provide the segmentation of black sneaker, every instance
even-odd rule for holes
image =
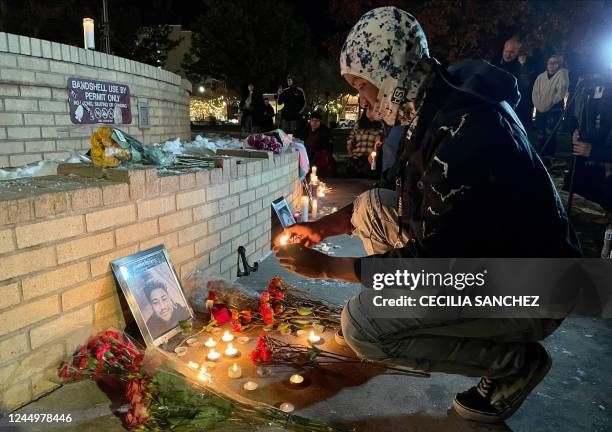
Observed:
[[[544,348],[537,343],[526,346],[526,364],[518,374],[499,379],[482,378],[478,384],[465,392],[457,394],[453,402],[453,408],[460,416],[468,420],[486,423],[494,423],[503,421],[508,418],[518,409],[529,394],[547,374],[550,369],[552,362],[550,357]]]

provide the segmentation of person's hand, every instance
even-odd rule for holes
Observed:
[[[280,239],[284,236],[288,236],[289,240],[289,243],[295,243],[302,244],[308,247],[311,247],[319,243],[323,238],[316,222],[307,222],[303,223],[298,223],[285,228],[284,231],[276,236],[273,243],[275,246],[280,246]]]
[[[377,151],[383,144],[381,137],[382,136],[377,136],[375,142],[375,146],[374,150]]]
[[[589,157],[591,153],[592,148],[592,144],[581,141],[580,138],[579,131],[575,130],[573,133],[572,138],[573,149],[574,155],[578,156]]]
[[[325,254],[309,248],[301,244],[289,244],[285,246],[276,246],[274,250],[281,266],[290,272],[295,273],[308,278],[328,278],[327,269],[333,259]]]
[[[371,153],[368,156],[368,161],[370,165],[372,165],[373,159]]]

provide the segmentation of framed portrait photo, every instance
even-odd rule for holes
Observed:
[[[275,211],[280,222],[283,228],[286,228],[297,223],[288,204],[285,198],[282,197],[272,202],[272,206]]]
[[[171,262],[167,250],[161,245],[111,262],[112,268],[146,343],[156,346],[166,341],[181,331],[179,321],[194,319],[194,314],[187,301]]]

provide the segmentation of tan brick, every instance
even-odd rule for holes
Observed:
[[[248,206],[244,206],[232,211],[230,221],[232,224],[236,223],[240,223],[243,219],[247,218],[249,214],[249,210]]]
[[[245,178],[240,178],[242,179],[237,179],[230,182],[230,194],[233,195],[233,194],[242,192],[247,189],[247,179]]]
[[[61,214],[67,212],[69,205],[69,198],[67,193],[63,192],[57,192],[43,195],[35,198],[34,203],[35,217],[41,218]]]
[[[28,351],[28,337],[27,333],[22,333],[13,336],[0,342],[0,365]]]
[[[95,301],[106,296],[115,290],[114,278],[110,275],[82,284],[63,293],[62,294],[62,307],[64,311],[72,309],[90,302]]]
[[[75,216],[57,219],[38,223],[19,226],[15,229],[18,248],[24,248],[29,247],[45,243],[64,239],[76,236],[84,232],[84,227],[83,216]]]
[[[1,254],[13,251],[15,249],[15,245],[13,239],[13,235],[12,230],[8,229],[0,231],[0,254]]]
[[[111,262],[118,259],[138,252],[138,246],[129,246],[131,247],[124,248],[117,250],[105,255],[91,259],[90,263],[91,269],[91,273],[92,277],[96,277],[102,274],[109,273],[112,271],[110,264]]]
[[[124,206],[112,208],[86,214],[87,232],[97,231],[112,227],[124,225],[136,221],[136,208],[132,203]]]
[[[241,226],[236,224],[222,230],[221,233],[221,243],[224,243],[237,236],[241,233]]]
[[[164,233],[170,231],[175,230],[183,226],[190,224],[193,220],[192,213],[192,209],[186,209],[172,214],[167,216],[163,216],[159,218],[159,225],[160,233]]]
[[[113,292],[113,295],[101,300],[94,305],[94,317],[96,321],[102,320],[104,318],[110,315],[117,314],[121,313],[121,307],[118,295]]]
[[[217,168],[210,170],[210,174],[211,184],[219,184],[223,182],[223,170],[220,168]]]
[[[74,264],[50,271],[31,277],[23,279],[22,284],[23,300],[28,300],[43,295],[71,286],[89,279],[89,271],[87,261]]]
[[[231,245],[230,243],[226,243],[217,248],[212,250],[210,253],[210,262],[213,263],[218,261],[232,254]]]
[[[157,219],[153,219],[145,222],[140,222],[117,229],[115,233],[116,237],[116,242],[118,246],[120,245],[137,242],[137,241],[144,240],[156,235],[158,232]]]
[[[206,202],[206,197],[204,189],[198,189],[188,192],[180,193],[176,195],[176,203],[177,209],[181,209],[198,205]]]
[[[220,213],[224,213],[232,210],[238,207],[239,205],[239,199],[238,195],[234,195],[226,198],[221,199],[219,202],[219,209]]]
[[[185,281],[191,272],[192,272],[197,268],[205,268],[211,272],[208,274],[219,274],[218,270],[215,272],[214,268],[219,266],[209,266],[209,256],[208,254],[183,263],[180,267],[179,273],[182,281]]]
[[[102,188],[103,197],[103,201],[104,205],[110,205],[125,202],[129,200],[129,184],[116,184],[114,185],[109,185]]]
[[[35,349],[51,340],[53,340],[70,333],[76,330],[91,325],[93,318],[92,306],[88,306],[69,313],[63,313],[60,317],[35,328],[30,331],[30,341],[32,349]]]
[[[24,252],[8,256],[2,258],[2,265],[0,265],[0,281],[30,273],[47,268],[56,264],[54,246],[40,249]]]
[[[32,383],[32,397],[35,399],[41,396],[43,396],[49,393],[61,385],[54,380],[57,375],[57,365],[54,367],[50,368],[42,372],[43,373],[33,375],[31,379]]]
[[[232,250],[236,251],[237,250],[239,246],[244,246],[249,243],[248,242],[248,233],[245,233],[241,235],[232,239],[231,243],[232,247]]]
[[[32,372],[43,370],[49,367],[59,365],[65,356],[65,349],[63,341],[56,341],[56,343],[34,351],[29,355],[23,358],[17,363],[15,363],[3,369],[10,369],[10,381],[14,382],[18,382],[26,379],[32,375]],[[0,376],[0,381],[3,379]]]
[[[219,214],[219,206],[218,202],[214,202],[199,206],[193,209],[194,215],[194,221],[204,220]]]
[[[196,179],[196,186],[199,187],[210,185],[211,182],[210,171],[206,170],[202,170],[195,173]]]
[[[208,201],[211,201],[223,198],[229,195],[229,183],[224,183],[216,185],[207,187],[206,194]]]
[[[58,262],[61,264],[69,261],[73,261],[84,257],[93,256],[111,249],[114,247],[114,232],[108,232],[100,234],[88,236],[80,239],[57,245]]]
[[[24,405],[28,402],[32,400],[32,395],[29,381],[25,381],[23,382],[14,384],[10,388],[3,392],[1,402],[3,411],[9,412],[18,408]]]
[[[0,310],[5,308],[13,305],[19,303],[20,297],[18,283],[13,284],[4,286],[0,286]]]
[[[169,251],[172,259],[172,262],[175,266],[189,259],[194,257],[194,244],[192,243],[185,246],[177,248]]]
[[[161,193],[166,193],[175,192],[179,190],[179,177],[175,175],[168,176],[164,176],[160,178],[160,183]]]
[[[256,198],[255,194],[255,190],[250,190],[240,194],[240,205],[243,205],[255,200]]]
[[[146,241],[140,243],[140,251],[144,250],[160,245],[164,245],[166,248],[168,250],[177,246],[178,246],[178,233],[176,232],[161,236],[158,236],[153,239]]]
[[[194,188],[196,184],[196,180],[195,175],[194,173],[185,173],[187,174],[182,174],[179,176],[179,180],[180,188],[181,190]]]
[[[225,214],[220,216],[213,218],[208,221],[208,232],[213,233],[223,229],[230,225],[230,214]]]
[[[199,255],[220,245],[220,233],[216,233],[208,236],[203,239],[199,240],[195,242],[195,255]]]
[[[138,203],[138,220],[146,219],[154,217],[171,212],[175,210],[175,195],[168,195],[156,199],[150,200],[145,201]]]
[[[184,229],[179,232],[179,245],[182,245],[186,243],[191,242],[206,235],[207,233],[207,223],[203,222],[189,227]]]
[[[11,309],[5,310],[0,314],[0,334],[6,334],[34,323],[59,313],[59,304],[57,296],[51,296],[40,300],[20,305]]]
[[[247,178],[247,185],[248,189],[254,189],[258,187],[262,184],[261,174],[253,174]]]

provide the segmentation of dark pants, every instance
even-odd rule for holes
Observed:
[[[346,172],[348,176],[353,177],[376,179],[380,179],[380,170],[378,169],[372,170],[367,155],[363,155],[355,158],[348,158],[346,166]],[[377,158],[378,163],[382,158]]]
[[[548,112],[536,112],[536,126],[538,133],[538,143],[539,141],[538,153],[543,157],[555,157],[557,143],[556,136],[556,132],[554,129],[563,113],[563,102],[554,106]]]
[[[301,124],[300,120],[291,120],[281,119],[281,128],[285,133],[290,134],[296,135],[300,130]]]
[[[360,294],[351,299],[343,311],[341,321],[343,334],[347,343],[360,357],[404,366],[423,371],[459,374],[465,376],[499,378],[515,374],[522,368],[526,360],[525,349],[527,343],[542,340],[553,332],[560,324],[562,320],[542,319],[495,319],[429,320],[413,318],[381,319],[373,319],[365,314]]]
[[[612,211],[612,176],[606,175],[606,169],[604,164],[599,163],[585,162],[584,158],[578,158],[576,165],[576,171],[574,177],[574,186],[573,191],[588,200],[596,203],[602,207],[606,212]],[[569,192],[569,185],[571,172],[566,175],[563,189]]]

